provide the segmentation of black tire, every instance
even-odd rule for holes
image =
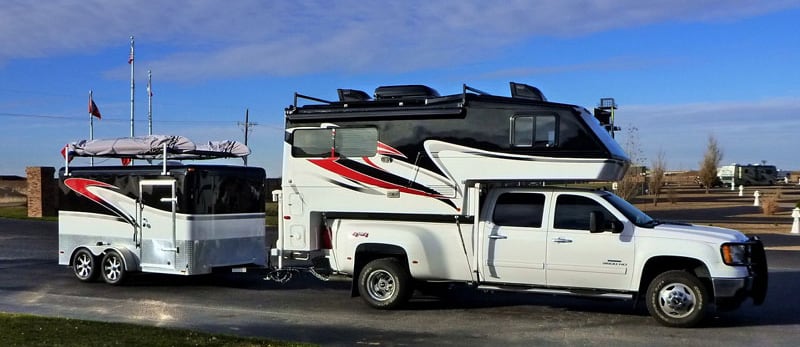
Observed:
[[[395,258],[383,258],[371,261],[360,271],[358,282],[358,286],[359,294],[369,306],[379,309],[391,309],[399,307],[406,303],[410,297],[413,291],[412,279],[405,265]]]
[[[126,277],[126,272],[123,258],[117,251],[109,250],[104,254],[101,264],[102,276],[105,282],[112,285],[118,285],[122,283]]]
[[[87,249],[83,248],[75,252],[73,256],[72,263],[73,272],[80,281],[89,282],[96,280],[99,273],[98,268],[98,259]]]
[[[650,284],[647,291],[646,302],[648,311],[655,320],[664,326],[685,328],[694,327],[701,323],[707,315],[710,296],[707,287],[695,276],[685,271],[675,270],[665,272],[657,276]]]

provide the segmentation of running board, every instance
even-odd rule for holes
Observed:
[[[633,294],[625,293],[605,292],[581,290],[555,289],[543,288],[534,288],[509,286],[478,285],[477,290],[489,290],[515,292],[534,293],[539,294],[562,295],[579,296],[584,297],[629,300],[633,299]]]

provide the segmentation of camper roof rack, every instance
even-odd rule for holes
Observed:
[[[386,106],[391,105],[395,102],[400,102],[427,105],[444,101],[436,99],[445,99],[450,100],[459,96],[455,95],[442,96],[434,89],[425,85],[390,85],[377,87],[374,92],[374,98],[364,91],[355,89],[337,89],[338,101],[331,101],[298,93],[294,93],[294,103],[287,108],[287,112],[298,109],[298,100],[302,99],[332,106],[350,107],[355,103],[373,103]],[[546,98],[540,90],[533,86],[521,83],[509,82],[511,93],[511,98],[547,102]],[[465,104],[468,94],[492,97],[502,97],[463,84],[460,97]]]

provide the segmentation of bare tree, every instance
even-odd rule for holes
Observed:
[[[703,185],[707,194],[709,193],[710,188],[714,183],[717,178],[717,170],[722,160],[723,154],[716,139],[713,135],[709,135],[706,151],[700,164],[699,179]]]
[[[665,155],[663,150],[659,150],[656,157],[651,164],[649,187],[650,193],[653,197],[653,205],[657,206],[659,197],[663,186],[665,181],[666,163]]]
[[[641,183],[642,178],[641,174],[644,160],[643,153],[639,143],[638,128],[634,126],[626,127],[626,138],[623,147],[631,162],[631,166],[627,171],[622,179],[617,182],[617,187],[616,194],[626,200],[630,201],[641,193]]]

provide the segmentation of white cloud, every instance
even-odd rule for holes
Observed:
[[[149,44],[169,46],[169,52],[162,56],[149,56],[148,66],[171,75],[160,77],[178,80],[203,79],[257,74],[274,75],[296,75],[326,71],[356,73],[379,71],[405,71],[446,66],[455,62],[475,61],[511,44],[527,38],[547,36],[571,37],[618,28],[639,26],[667,21],[724,21],[757,15],[799,5],[795,0],[759,2],[745,0],[727,1],[579,1],[535,2],[520,0],[498,2],[476,1],[403,2],[342,0],[338,1],[216,1],[212,0],[174,1],[130,0],[125,1],[83,0],[54,0],[50,1],[4,2],[0,5],[0,46],[14,48],[0,50],[0,64],[11,59],[54,56],[97,51],[118,45],[124,51],[130,34]],[[107,75],[124,78],[125,74],[122,68]]]

